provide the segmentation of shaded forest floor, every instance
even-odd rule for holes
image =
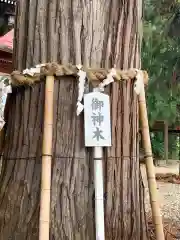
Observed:
[[[180,240],[180,178],[178,175],[179,167],[176,161],[175,164],[171,164],[167,166],[157,167],[155,167],[156,176],[158,189],[159,193],[159,201],[163,218],[164,224],[165,239],[168,240],[178,239]],[[147,180],[145,166],[141,164],[141,169],[145,190],[145,205],[148,224],[148,230],[151,237],[151,240],[156,240],[155,236],[154,227],[152,223],[151,210],[149,199],[149,196]]]

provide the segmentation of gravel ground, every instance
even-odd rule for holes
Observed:
[[[157,182],[158,190],[158,196],[161,209],[161,212],[165,219],[171,219],[171,221],[180,223],[180,184],[175,184],[167,183]],[[148,213],[151,211],[149,199],[149,194],[147,182],[145,167],[141,165],[141,170],[144,183],[145,187],[145,200],[146,212]],[[174,173],[178,173],[178,166],[176,165],[177,166],[165,167],[156,167],[155,169],[156,173],[166,173],[170,172]]]

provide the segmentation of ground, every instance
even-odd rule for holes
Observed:
[[[159,194],[159,201],[163,218],[167,221],[169,220],[169,221],[177,226],[180,225],[180,184],[167,183],[157,181],[157,185]],[[151,210],[149,200],[149,196],[147,180],[146,175],[145,165],[141,165],[141,170],[144,184],[145,188],[145,203],[147,216],[150,217],[151,215]],[[178,174],[179,170],[179,167],[178,162],[174,161],[174,163],[169,164],[165,166],[161,166],[155,167],[155,172],[158,173],[164,173],[162,174],[169,173]],[[174,234],[180,236],[178,231],[177,229]],[[168,239],[180,239],[180,237],[179,238],[175,238],[171,237],[173,238],[165,238]]]

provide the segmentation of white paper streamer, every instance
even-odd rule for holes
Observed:
[[[12,92],[12,89],[10,85],[6,86],[2,80],[0,83],[0,130],[2,129],[5,123],[4,118],[4,110],[6,102],[7,96],[7,94]]]
[[[84,108],[84,105],[80,102],[78,100],[77,105],[77,110],[76,111],[78,117],[83,110]]]
[[[144,86],[143,77],[143,72],[140,70],[136,69],[137,73],[136,78],[136,80],[134,84],[134,91],[135,91],[137,95],[139,95],[141,91]]]
[[[36,74],[40,74],[40,70],[42,66],[45,66],[45,64],[39,64],[37,65],[36,66],[36,67],[28,69],[28,68],[24,70],[23,69],[23,74],[29,75],[30,76],[34,76]]]
[[[113,67],[110,72],[110,73],[107,74],[107,78],[103,80],[104,81],[100,83],[98,88],[99,88],[100,91],[104,91],[104,87],[108,85],[113,82],[114,82],[114,78],[112,78],[116,75],[116,71]]]
[[[4,84],[4,92],[5,94],[12,93],[12,87],[10,85],[6,86]]]
[[[77,67],[79,70],[77,74],[79,77],[79,82],[78,86],[79,90],[78,93],[77,108],[76,113],[78,117],[82,111],[83,111],[84,107],[82,103],[81,102],[83,98],[85,87],[86,76],[86,72],[85,72],[81,70],[82,66],[81,65],[77,65]]]

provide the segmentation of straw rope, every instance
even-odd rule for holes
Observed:
[[[77,66],[69,64],[70,65],[60,65],[56,63],[46,63],[48,64],[43,64],[40,69],[40,73],[36,73],[32,76],[23,73],[19,71],[13,71],[11,74],[11,81],[12,85],[16,86],[21,85],[31,85],[41,80],[41,77],[52,76],[57,76],[57,77],[66,75],[77,76],[78,70]],[[87,74],[87,78],[90,82],[95,83],[101,82],[106,78],[108,73],[112,70],[102,69],[104,68],[95,69],[82,67],[82,70],[86,72]],[[117,75],[113,76],[115,81],[127,80],[131,79],[135,79],[137,74],[137,69],[121,70],[116,69],[116,74]],[[141,71],[143,72],[144,80],[144,81],[145,86],[148,82],[148,75],[146,71]]]

